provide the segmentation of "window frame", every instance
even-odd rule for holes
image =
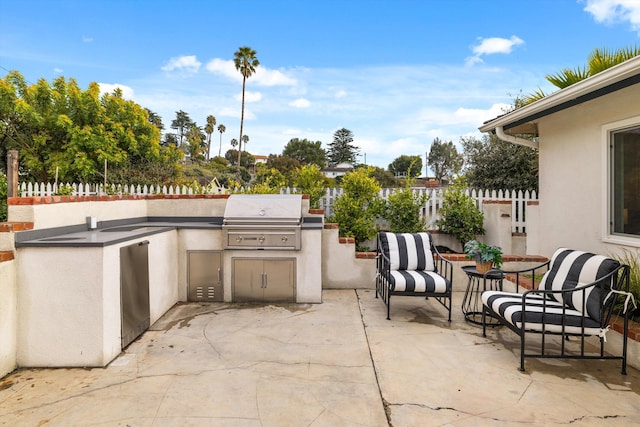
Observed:
[[[604,172],[603,183],[606,190],[602,192],[603,196],[602,206],[604,222],[603,220],[602,229],[603,242],[608,243],[636,247],[640,247],[640,235],[637,236],[613,233],[614,211],[615,207],[613,202],[614,190],[613,162],[614,162],[613,138],[613,133],[630,128],[640,127],[640,116],[634,116],[629,118],[622,120],[602,125],[601,129],[602,139],[602,157],[603,165],[602,169]]]

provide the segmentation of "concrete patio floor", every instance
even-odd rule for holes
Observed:
[[[586,426],[627,426],[640,424],[640,372],[629,366],[627,377],[620,374],[620,361],[571,361],[527,359],[525,373],[518,371],[519,349],[515,334],[503,327],[492,329],[484,339],[480,327],[465,322],[460,311],[461,292],[455,292],[453,321],[448,324],[445,311],[438,303],[417,298],[394,298],[390,321],[385,320],[385,307],[372,290],[324,290],[322,304],[180,304],[174,307],[106,368],[80,369],[21,369],[0,380],[0,425],[17,426],[390,426],[398,427],[447,425],[460,426],[559,425]]]

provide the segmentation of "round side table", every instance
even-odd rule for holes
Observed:
[[[465,266],[461,267],[468,277],[468,283],[462,303],[462,311],[466,321],[478,325],[482,325],[482,312],[483,310],[481,298],[481,293],[485,290],[502,290],[503,274],[497,271],[491,271],[484,275],[478,272],[475,266]],[[498,320],[486,313],[486,326],[500,326],[501,324]]]

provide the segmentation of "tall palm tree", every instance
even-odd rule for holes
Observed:
[[[219,126],[218,124],[218,129],[220,136],[219,155],[218,155],[220,158],[221,154],[222,135],[226,130],[226,127],[222,124],[220,124]]]
[[[249,141],[249,136],[247,135],[243,135],[242,137],[242,141],[244,144],[244,151],[246,151],[246,145]]]
[[[238,48],[240,49],[234,53],[234,64],[236,69],[239,70],[243,77],[242,90],[242,103],[240,129],[240,146],[238,150],[237,175],[239,178],[240,174],[240,157],[242,149],[241,143],[243,134],[244,108],[245,100],[245,92],[246,80],[254,73],[259,65],[259,61],[256,57],[256,51],[247,46]]]
[[[213,133],[215,130],[216,120],[215,116],[211,115],[209,115],[206,119],[207,124],[206,125],[204,130],[207,135],[206,148],[206,159],[208,160],[210,157],[211,138]]]
[[[232,139],[231,139],[230,143],[233,149],[234,148],[238,145],[238,140],[234,138]]]

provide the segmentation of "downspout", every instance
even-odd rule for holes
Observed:
[[[502,126],[497,126],[495,129],[496,136],[500,139],[504,141],[519,145],[527,146],[538,150],[539,146],[538,142],[529,140],[506,134],[504,131]]]

